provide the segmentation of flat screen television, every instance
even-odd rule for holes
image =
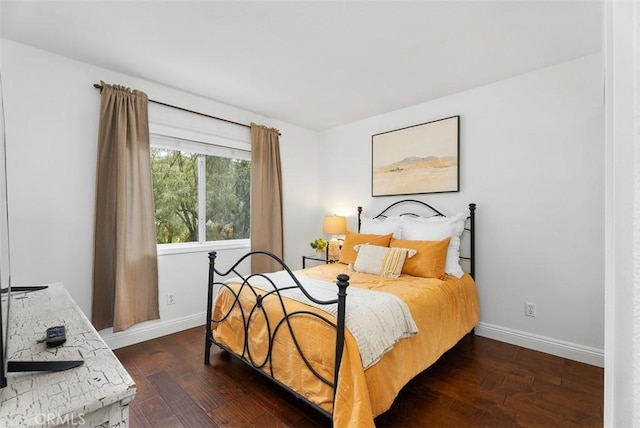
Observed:
[[[2,76],[0,70],[0,292],[1,299],[0,312],[0,360],[1,364],[0,373],[0,387],[4,388],[7,384],[8,360],[7,350],[8,338],[8,319],[10,307],[11,285],[9,250],[9,237],[6,168],[5,122],[4,124],[4,102],[2,90]]]

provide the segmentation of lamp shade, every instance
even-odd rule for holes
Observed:
[[[323,233],[328,234],[337,235],[346,234],[347,226],[346,217],[334,215],[324,216],[323,227]]]

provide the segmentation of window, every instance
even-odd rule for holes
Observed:
[[[228,147],[151,134],[151,160],[157,241],[158,244],[193,243],[240,239],[249,239],[250,215],[250,152],[236,147]]]

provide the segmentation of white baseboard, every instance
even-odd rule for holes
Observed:
[[[511,329],[486,323],[480,322],[474,330],[477,335],[546,353],[573,360],[600,367],[604,367],[604,350],[593,348],[538,335]]]
[[[481,322],[474,328],[477,335],[573,360],[600,367],[604,367],[604,350],[597,349],[538,335]],[[116,349],[164,336],[202,325],[207,315],[203,312],[179,318],[166,321],[157,320],[141,323],[123,332],[113,333],[111,329],[106,329],[99,332],[102,337],[111,349]]]
[[[111,349],[116,349],[175,333],[181,331],[198,326],[203,325],[207,314],[203,312],[165,321],[157,320],[145,322],[134,326],[122,332],[114,333],[111,328],[102,330],[99,333],[103,339]],[[203,344],[204,342],[204,329],[203,331]]]

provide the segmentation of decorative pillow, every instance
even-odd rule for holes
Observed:
[[[390,248],[406,248],[416,250],[416,256],[406,260],[402,269],[402,273],[419,277],[443,279],[445,275],[445,265],[447,257],[448,248],[451,238],[448,237],[440,241],[426,241],[404,240],[392,239],[390,243]]]
[[[391,216],[386,218],[371,219],[362,217],[361,220],[360,233],[375,234],[382,235],[392,233],[394,238],[401,239],[402,224],[403,222],[401,216]]]
[[[349,269],[353,270],[357,272],[368,273],[390,278],[399,278],[406,259],[416,255],[416,250],[404,248],[391,248],[366,244],[360,244],[353,247],[357,253],[357,257],[354,263],[349,265]]]
[[[392,236],[391,233],[383,235],[358,233],[348,231],[345,238],[339,258],[339,262],[346,264],[351,264],[355,262],[357,254],[353,246],[360,244],[368,244],[388,247]]]
[[[426,219],[420,218],[408,218],[404,220],[402,239],[415,240],[438,241],[451,236],[451,240],[448,247],[447,258],[445,266],[445,273],[459,278],[463,276],[463,271],[459,263],[460,249],[460,237],[464,229],[464,224],[466,217],[463,213],[459,213],[451,217],[431,217]]]

